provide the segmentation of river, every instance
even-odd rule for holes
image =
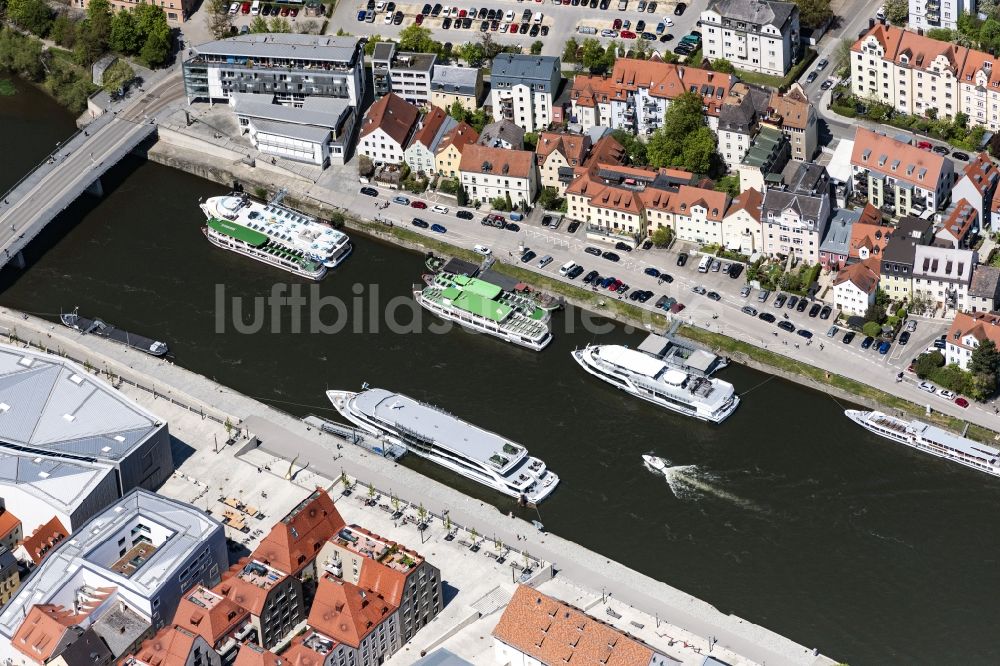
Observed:
[[[367,300],[377,288],[381,302],[406,303],[411,284],[421,276],[422,256],[354,234],[355,255],[319,285],[319,295],[355,303],[354,285],[361,285],[361,304],[346,330],[335,334],[293,333],[290,310],[277,314],[278,329],[243,335],[228,319],[221,334],[216,316],[217,284],[246,304],[290,278],[256,263],[211,247],[202,236],[198,199],[224,192],[220,186],[132,157],[107,176],[103,200],[82,198],[29,249],[27,270],[0,273],[0,304],[52,318],[72,306],[169,343],[178,364],[296,415],[313,413],[334,417],[322,394],[326,388],[357,389],[364,382],[411,394],[524,444],[562,477],[562,484],[537,514],[548,529],[741,616],[852,664],[912,663],[998,663],[997,642],[1000,534],[991,517],[1000,503],[1000,481],[890,444],[850,424],[833,398],[742,367],[730,367],[721,374],[744,394],[742,406],[720,427],[701,424],[639,402],[586,375],[568,356],[571,349],[593,340],[639,342],[643,336],[617,328],[599,335],[586,332],[578,313],[556,314],[557,339],[538,354],[458,331],[435,335],[425,314],[411,333],[391,333],[381,310]],[[0,134],[7,158],[0,165],[0,184],[6,189],[73,129],[71,119],[39,92],[21,84],[17,96],[0,98]],[[507,509],[510,501],[412,459],[407,464]],[[652,452],[673,464],[668,479],[646,470],[639,455]]]

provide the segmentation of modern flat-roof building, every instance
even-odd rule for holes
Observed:
[[[230,103],[236,113],[239,126],[250,138],[255,148],[263,153],[324,167],[330,164],[344,164],[355,122],[355,109],[348,99],[312,96],[299,101],[282,104],[277,102],[273,95],[253,93],[232,93]]]
[[[194,48],[194,55],[183,63],[183,76],[187,101],[227,101],[233,92],[273,94],[280,102],[299,101],[313,95],[348,99],[351,106],[358,107],[364,97],[365,88],[363,43],[359,37],[314,35],[291,33],[262,33],[244,35],[206,43]]]
[[[55,516],[71,531],[135,487],[157,489],[174,471],[167,424],[130,400],[92,373],[64,358],[30,350],[0,345],[0,494],[5,500],[5,507],[21,520],[23,531],[30,533]]]
[[[154,631],[170,623],[183,592],[198,584],[216,584],[229,559],[222,525],[196,508],[138,488],[96,516],[55,547],[28,578],[0,614],[0,659],[9,659],[11,664],[40,664],[49,661],[87,629],[96,625],[108,614],[127,606]]]
[[[429,103],[431,99],[431,84],[437,55],[397,51],[394,42],[382,42],[375,45],[372,57],[373,92],[376,98],[392,92],[413,104],[421,105]]]

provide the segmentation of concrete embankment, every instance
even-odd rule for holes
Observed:
[[[359,481],[394,491],[400,498],[420,502],[437,513],[447,511],[457,524],[475,527],[481,535],[494,535],[507,543],[516,543],[533,556],[552,563],[558,574],[588,589],[603,588],[616,599],[706,638],[712,635],[720,645],[755,662],[771,664],[833,664],[831,660],[769,630],[735,616],[723,614],[709,604],[556,535],[539,533],[527,522],[504,515],[494,507],[352,445],[344,444],[340,450],[330,446],[331,438],[291,416],[162,359],[157,359],[94,336],[84,336],[55,324],[7,310],[0,310],[0,331],[34,345],[66,355],[103,372],[155,390],[157,397],[188,405],[194,412],[201,410],[219,420],[227,420],[257,436],[267,450],[290,459],[297,456],[328,478],[337,478],[342,470]]]

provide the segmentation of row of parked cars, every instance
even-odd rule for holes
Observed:
[[[298,8],[285,6],[280,6],[269,4],[263,4],[258,0],[254,1],[234,2],[230,4],[228,12],[230,16],[240,13],[244,15],[278,16],[295,18],[298,14]]]

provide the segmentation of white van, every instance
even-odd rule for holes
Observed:
[[[702,273],[707,273],[712,262],[712,258],[711,255],[704,255],[701,260],[698,267],[698,271]]]
[[[544,17],[543,13],[540,11],[534,14],[533,22],[537,24],[543,23],[542,22]]]
[[[562,266],[559,270],[559,275],[565,276],[578,265],[573,261],[569,261]]]
[[[250,15],[256,16],[260,14],[261,5],[260,0],[254,0],[251,6]]]

